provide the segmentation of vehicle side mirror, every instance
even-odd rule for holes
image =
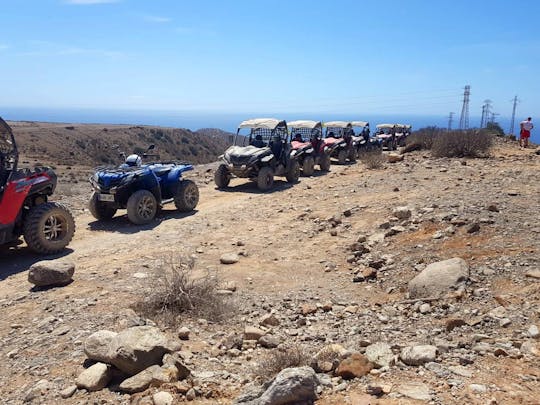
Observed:
[[[149,144],[148,151],[154,150],[155,148],[155,144],[151,144],[150,146]]]

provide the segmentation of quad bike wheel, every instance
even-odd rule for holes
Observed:
[[[152,221],[157,213],[158,205],[155,197],[149,190],[138,190],[129,197],[127,204],[127,214],[130,221],[135,224],[140,225],[146,224]]]
[[[108,220],[112,218],[116,213],[117,209],[115,205],[110,203],[99,201],[99,194],[95,192],[91,196],[88,207],[91,213],[97,220]]]
[[[309,176],[313,175],[314,171],[315,159],[311,156],[309,156],[304,159],[302,167],[302,172],[304,176]]]
[[[291,166],[289,170],[286,175],[287,182],[291,183],[295,183],[298,181],[300,174],[300,166],[297,160],[294,160],[291,164]]]
[[[229,184],[231,179],[231,175],[227,167],[223,164],[221,164],[216,171],[214,176],[214,180],[216,185],[219,189],[224,189],[224,188],[228,187]]]
[[[347,150],[343,149],[341,149],[338,154],[338,162],[341,166],[342,165],[346,164],[346,161],[348,154]]]
[[[272,188],[274,181],[274,172],[271,167],[265,166],[264,165],[259,171],[257,178],[257,187],[262,191],[266,191]]]
[[[24,220],[23,233],[24,238],[29,248],[34,251],[41,254],[53,254],[61,252],[69,243],[73,237],[75,229],[75,223],[72,215],[68,208],[61,204],[53,202],[48,202],[32,207]]]
[[[319,165],[321,170],[327,172],[325,171],[329,171],[331,166],[331,160],[330,155],[326,154],[320,158],[320,163]]]
[[[179,186],[176,194],[174,198],[174,202],[177,209],[182,212],[189,212],[193,210],[197,205],[199,201],[199,190],[197,186],[193,181],[189,180],[182,180]]]
[[[351,147],[348,154],[348,158],[351,163],[354,163],[356,160],[357,152],[356,148],[352,147]]]

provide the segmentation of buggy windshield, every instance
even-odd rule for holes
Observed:
[[[244,123],[248,122],[246,121],[239,127],[235,141],[235,145],[240,146],[246,146],[251,145],[259,148],[266,147],[272,142],[286,140],[288,134],[285,122],[279,122],[273,129],[272,126],[268,127],[254,124],[249,126]]]
[[[10,126],[0,117],[0,190],[5,185],[11,173],[16,170],[17,160],[17,153],[16,146]]]

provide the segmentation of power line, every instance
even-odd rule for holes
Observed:
[[[470,89],[470,85],[466,85],[464,89],[463,102],[461,114],[460,119],[460,128],[461,130],[465,130],[469,128],[469,107]]]
[[[517,104],[518,104],[520,100],[518,100],[517,95],[513,98],[513,105],[511,121],[509,132],[509,134],[513,135],[514,134],[514,130],[515,118]]]

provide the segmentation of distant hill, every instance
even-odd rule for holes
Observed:
[[[27,122],[8,122],[15,134],[20,152],[28,158],[61,164],[73,165],[77,164],[91,166],[107,164],[116,164],[120,162],[119,152],[123,151],[127,153],[143,153],[150,144],[155,144],[161,160],[179,160],[194,163],[206,163],[214,161],[229,145],[229,133],[216,129],[202,129],[195,132],[185,129],[144,126],[81,124],[70,124]]]

